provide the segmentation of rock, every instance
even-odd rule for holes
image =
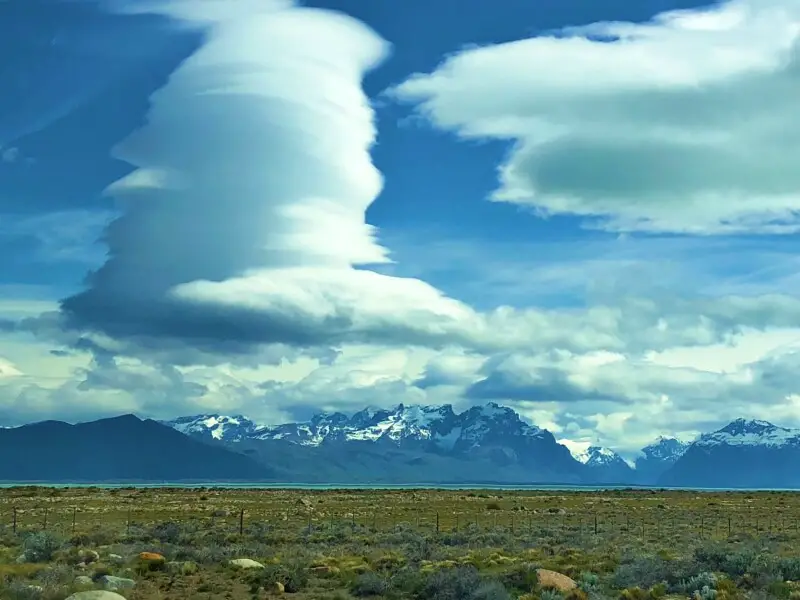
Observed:
[[[299,498],[296,503],[298,506],[302,506],[307,508],[311,508],[313,506],[312,505],[311,501],[305,498]]]
[[[166,562],[166,560],[164,556],[160,554],[151,552],[141,552],[138,556],[138,561],[140,568],[152,571],[163,569]]]
[[[253,569],[258,568],[262,569],[265,568],[263,564],[254,560],[246,558],[240,558],[238,559],[233,559],[229,561],[229,564],[236,567],[244,569]]]
[[[113,554],[109,554],[107,558],[110,563],[118,565],[124,563],[124,559],[121,555],[115,554],[111,553]]]
[[[24,564],[29,562],[26,553],[23,552],[22,554],[18,556],[16,560],[15,559],[16,564]]]
[[[136,584],[135,580],[109,575],[105,575],[99,578],[104,588],[113,591],[132,589]]]
[[[79,560],[85,564],[89,564],[98,561],[100,557],[98,552],[93,550],[85,549],[81,549],[78,553]]]
[[[162,563],[166,562],[164,556],[160,554],[152,552],[141,552],[138,556],[138,560],[146,562],[162,562]]]
[[[112,591],[102,590],[91,590],[85,591],[77,592],[67,597],[66,600],[127,600],[122,596]]]
[[[84,575],[80,575],[75,578],[74,583],[79,586],[93,586],[93,580],[88,576]]]
[[[283,583],[276,581],[270,587],[270,591],[275,594],[277,595],[281,595],[285,592],[285,588]]]
[[[554,589],[560,592],[568,592],[576,588],[577,584],[574,580],[567,576],[557,572],[545,569],[537,569],[537,573],[540,587]]]

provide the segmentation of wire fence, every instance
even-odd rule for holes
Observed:
[[[271,506],[268,511],[256,506],[210,509],[190,507],[138,506],[133,504],[87,508],[59,505],[35,506],[20,504],[10,507],[3,522],[15,534],[45,530],[74,535],[99,528],[111,528],[123,532],[139,526],[168,522],[189,524],[243,534],[255,525],[280,530],[322,531],[347,528],[355,532],[389,532],[400,526],[431,533],[446,533],[472,531],[501,531],[515,536],[545,531],[556,535],[631,536],[641,539],[672,537],[708,539],[723,539],[738,535],[800,537],[800,514],[747,511],[704,513],[670,510],[655,515],[653,510],[645,514],[614,512],[561,511],[543,512],[486,509],[480,510],[394,510],[390,507],[359,507],[339,511],[292,504],[282,509]]]

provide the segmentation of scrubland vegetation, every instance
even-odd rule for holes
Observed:
[[[431,600],[604,600],[654,600],[688,598],[695,600],[800,600],[800,496],[790,493],[699,493],[655,491],[560,492],[331,490],[327,491],[130,489],[126,490],[27,488],[0,490],[0,599],[5,600],[101,600],[123,597],[129,600],[252,599],[282,596],[303,599],[377,598]]]

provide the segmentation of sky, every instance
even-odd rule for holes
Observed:
[[[0,426],[57,418],[73,422],[126,413],[161,419],[200,413],[244,414],[263,424],[302,420],[317,412],[412,404],[504,404],[569,443],[605,445],[629,456],[659,435],[690,437],[744,416],[800,428],[800,119],[800,0],[735,0],[711,5],[682,0],[506,0],[492,4],[479,0],[312,0],[10,0],[0,7]]]

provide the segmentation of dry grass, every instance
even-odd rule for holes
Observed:
[[[59,600],[75,589],[74,576],[112,574],[136,579],[135,589],[123,592],[129,600],[232,599],[267,597],[275,593],[277,581],[299,598],[348,598],[372,590],[383,597],[451,600],[424,587],[435,576],[471,577],[476,571],[482,582],[501,582],[507,596],[497,588],[485,600],[522,597],[523,593],[552,600],[553,593],[531,583],[522,565],[544,567],[576,579],[587,578],[576,600],[621,596],[623,588],[641,584],[639,592],[627,590],[624,596],[646,595],[635,600],[657,600],[659,589],[637,570],[657,569],[644,559],[658,561],[658,568],[675,569],[676,577],[697,575],[691,571],[728,569],[694,557],[698,546],[716,545],[732,555],[751,551],[766,557],[793,557],[800,546],[800,495],[791,493],[695,493],[651,490],[602,492],[330,490],[326,491],[134,488],[121,489],[20,487],[0,490],[0,579],[3,599],[35,598]],[[727,576],[718,597],[701,600],[729,600],[733,596],[800,600],[800,592],[775,582],[787,579],[771,562],[767,571]],[[28,534],[45,530],[63,541],[62,547],[46,564],[16,564]],[[141,551],[162,552],[170,562],[169,571],[137,572],[131,558]],[[74,553],[81,547],[99,551],[101,563],[77,570]],[[266,564],[266,569],[247,572],[228,567],[229,558],[248,557]],[[40,592],[21,591],[22,586],[49,578]],[[111,565],[106,556],[118,553],[122,558]],[[779,568],[789,572],[795,566],[784,561]],[[431,585],[448,586],[437,579]],[[63,571],[53,576],[55,565]]]

